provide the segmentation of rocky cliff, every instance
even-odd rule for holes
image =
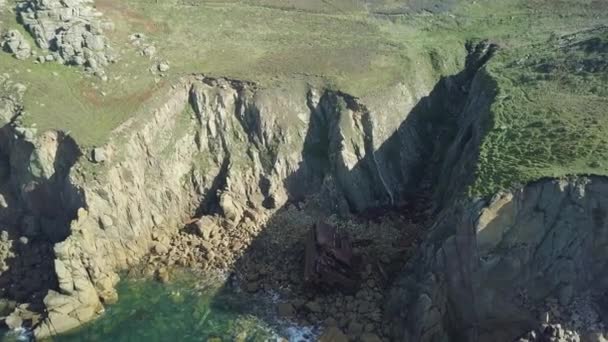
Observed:
[[[19,108],[12,108],[2,148],[6,167],[12,171],[5,180],[5,196],[10,199],[2,212],[18,227],[9,235],[11,244],[25,237],[53,251],[54,259],[38,255],[39,259],[54,260],[48,265],[50,281],[39,280],[37,305],[20,305],[7,322],[19,327],[25,311],[44,305],[46,314],[35,330],[38,337],[68,330],[96,317],[103,309],[103,304],[116,301],[117,272],[137,263],[154,243],[167,243],[165,237],[180,228],[186,220],[196,214],[221,213],[236,226],[246,211],[278,208],[289,200],[298,200],[309,194],[330,189],[325,208],[331,211],[357,211],[399,201],[404,189],[415,187],[419,172],[415,172],[428,148],[424,146],[417,130],[402,125],[416,102],[429,91],[398,88],[400,97],[382,106],[367,108],[360,100],[343,93],[296,84],[287,89],[260,89],[253,83],[202,77],[187,77],[171,88],[151,111],[143,110],[116,130],[107,144],[88,151],[82,151],[69,136],[61,132],[38,133],[32,128],[20,128]],[[411,152],[398,158],[389,152],[403,148]],[[34,293],[28,290],[17,302],[22,303]],[[16,276],[18,287],[25,287],[26,281]],[[379,144],[388,149],[376,151]]]
[[[534,329],[542,323],[559,323],[586,336],[596,336],[606,331],[602,321],[601,304],[605,299],[607,261],[605,257],[608,244],[605,207],[608,183],[607,179],[590,177],[567,181],[549,180],[527,186],[517,191],[499,194],[490,200],[457,204],[445,211],[434,227],[418,256],[407,268],[401,280],[394,287],[392,304],[388,306],[395,319],[395,334],[407,340],[434,341],[461,339],[469,341],[505,341],[514,340],[525,331]],[[595,338],[582,341],[600,341]]]
[[[0,132],[2,157],[2,223],[10,228],[0,244],[4,265],[0,280],[14,285],[4,296],[19,304],[6,321],[12,326],[33,324],[39,337],[66,331],[94,318],[103,311],[104,304],[116,301],[117,273],[137,263],[153,246],[169,244],[167,236],[178,230],[192,215],[221,214],[236,228],[243,217],[251,218],[259,210],[270,210],[319,192],[324,210],[337,213],[397,204],[415,190],[431,164],[437,168],[425,176],[437,181],[435,197],[438,217],[417,256],[409,263],[394,287],[387,307],[397,340],[431,341],[442,340],[509,340],[537,326],[539,314],[584,333],[602,332],[600,314],[593,304],[607,281],[600,276],[605,268],[606,230],[604,225],[606,181],[600,177],[562,181],[547,180],[486,200],[466,199],[463,191],[472,178],[480,142],[491,119],[490,107],[497,93],[491,76],[482,69],[496,47],[484,43],[470,46],[463,72],[436,82],[422,80],[415,90],[401,84],[377,99],[359,99],[342,92],[296,83],[274,88],[261,88],[254,83],[197,76],[186,77],[115,130],[106,145],[84,151],[66,132],[41,132],[21,126],[19,96],[2,98],[4,126]],[[39,321],[27,311],[44,311]],[[24,91],[17,85],[11,85],[18,93]]]
[[[490,76],[482,69],[475,78],[466,105],[459,118],[458,132],[446,154],[436,192],[437,219],[416,257],[411,260],[394,286],[387,307],[387,316],[392,318],[393,335],[397,340],[414,341],[513,341],[528,331],[534,331],[524,340],[539,341],[604,341],[606,312],[602,307],[605,302],[607,283],[606,275],[608,243],[608,230],[606,224],[608,179],[600,177],[584,177],[560,180],[542,180],[511,191],[497,194],[490,199],[475,199],[466,197],[466,186],[473,179],[479,148],[485,129],[492,123],[490,106],[498,92]],[[543,335],[545,330],[555,334]]]

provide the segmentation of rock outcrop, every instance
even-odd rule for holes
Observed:
[[[19,31],[15,30],[10,30],[4,34],[0,43],[1,47],[7,52],[12,54],[16,58],[20,60],[25,60],[31,56],[31,46]]]
[[[115,55],[103,33],[103,30],[112,28],[111,24],[101,20],[101,14],[93,8],[93,0],[29,0],[18,4],[17,11],[19,20],[32,35],[40,48],[52,51],[54,59],[61,63],[83,66],[92,72],[103,74],[103,68],[116,59]]]
[[[410,265],[401,281],[394,287],[391,311],[402,325],[395,324],[397,335],[410,340],[431,341],[459,338],[469,341],[513,341],[524,331],[533,329],[540,324],[540,317],[546,311],[545,303],[549,297],[560,298],[561,314],[549,313],[551,323],[560,323],[582,335],[606,332],[600,311],[585,316],[577,313],[581,295],[588,295],[595,299],[590,303],[599,303],[608,285],[607,268],[608,229],[606,222],[608,191],[608,179],[592,177],[568,181],[549,180],[536,183],[517,191],[498,195],[488,202],[455,205],[438,221],[418,257]],[[590,305],[588,312],[598,311],[599,306]]]
[[[509,192],[503,192],[487,200],[467,198],[466,185],[472,181],[480,143],[490,119],[490,106],[497,91],[491,77],[483,70],[477,74],[464,109],[459,118],[459,131],[446,155],[436,191],[437,219],[416,257],[411,260],[394,286],[387,304],[387,316],[392,318],[393,335],[397,340],[414,341],[514,341],[528,331],[536,331],[531,335],[523,336],[524,340],[553,340],[554,329],[546,327],[558,324],[570,333],[567,338],[581,337],[581,341],[601,341],[584,337],[606,334],[606,312],[600,308],[606,297],[608,260],[608,227],[606,221],[608,197],[608,180],[601,177],[587,177],[559,180],[543,180]]]

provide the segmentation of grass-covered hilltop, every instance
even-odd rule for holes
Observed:
[[[116,61],[108,66],[103,80],[83,73],[82,68],[17,60],[7,53],[0,54],[0,66],[10,79],[25,86],[23,125],[35,125],[38,131],[57,129],[69,132],[81,146],[102,145],[111,131],[137,113],[153,106],[159,94],[165,93],[178,77],[194,73],[253,81],[263,86],[282,84],[294,79],[333,88],[355,96],[372,98],[399,83],[414,88],[420,80],[435,80],[457,72],[462,66],[465,41],[486,39],[500,46],[500,51],[486,68],[499,91],[492,109],[492,121],[481,148],[477,179],[472,189],[473,194],[489,194],[499,189],[545,177],[557,177],[572,174],[606,174],[607,77],[608,33],[604,25],[608,16],[608,3],[601,1],[387,1],[340,0],[324,1],[207,1],[97,0],[94,5],[114,25],[105,33],[117,56]],[[9,0],[2,9],[2,30],[18,29],[34,47],[34,40],[17,21],[14,1]],[[157,63],[166,63],[171,69],[160,73]]]

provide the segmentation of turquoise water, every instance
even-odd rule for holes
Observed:
[[[64,342],[93,341],[203,341],[220,339],[224,341],[267,341],[276,336],[262,318],[262,314],[256,315],[256,311],[262,312],[263,305],[250,296],[226,290],[218,282],[195,287],[192,277],[185,277],[170,284],[162,284],[149,280],[129,280],[121,282],[118,289],[120,298],[118,303],[109,307],[101,318],[72,333],[61,336],[54,340]]]
[[[99,341],[118,342],[123,341],[144,342],[167,341],[176,342],[203,341],[236,341],[241,342],[276,341],[279,336],[291,341],[314,341],[312,329],[299,327],[286,322],[281,322],[273,318],[275,305],[271,296],[253,296],[233,290],[224,286],[222,279],[200,281],[201,277],[186,273],[168,284],[161,284],[152,280],[124,280],[118,285],[119,299],[117,304],[109,306],[100,318],[70,333],[53,338],[53,341],[68,342],[84,341],[91,342]],[[0,341],[26,341],[30,340],[23,332],[18,334],[12,332],[3,337],[0,331]]]

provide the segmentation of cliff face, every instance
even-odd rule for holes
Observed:
[[[432,341],[461,339],[469,341],[505,341],[514,340],[525,331],[533,329],[541,322],[540,315],[549,310],[549,320],[584,334],[602,332],[600,303],[608,282],[606,275],[608,239],[608,230],[606,224],[608,180],[592,177],[568,181],[547,180],[532,184],[512,193],[499,194],[491,200],[455,205],[444,212],[418,256],[405,271],[401,280],[394,286],[390,311],[395,318],[395,334],[407,340]],[[549,298],[559,299],[560,309],[550,310],[546,303]],[[594,305],[584,307],[588,297]]]
[[[103,309],[103,304],[116,300],[117,272],[134,264],[149,251],[153,241],[165,241],[163,237],[182,227],[184,222],[195,214],[220,213],[237,225],[246,211],[278,208],[290,200],[298,200],[310,194],[332,188],[324,206],[331,212],[357,211],[398,201],[403,189],[416,187],[418,165],[426,149],[416,131],[402,126],[416,102],[427,93],[420,88],[413,92],[403,87],[398,90],[400,96],[384,106],[368,108],[347,94],[297,85],[289,89],[258,89],[256,85],[232,80],[191,77],[184,79],[161,99],[162,105],[150,112],[141,112],[117,129],[107,145],[95,149],[92,154],[81,150],[70,137],[61,132],[49,132],[37,135],[35,130],[19,128],[18,108],[14,108],[11,121],[3,128],[5,164],[13,172],[5,179],[4,194],[9,200],[2,213],[16,224],[9,240],[16,241],[30,228],[24,222],[35,222],[36,230],[30,239],[54,250],[54,265],[48,265],[50,281],[41,281],[38,298],[49,314],[35,331],[39,337],[68,330],[96,317]],[[388,151],[399,150],[404,145],[411,153],[397,158]],[[386,148],[375,152],[380,145]]]
[[[397,340],[416,341],[511,341],[544,323],[557,323],[580,334],[584,340],[594,341],[606,331],[602,321],[601,304],[605,299],[608,240],[608,228],[606,224],[608,179],[598,177],[585,177],[569,180],[543,180],[510,192],[499,193],[489,200],[471,199],[463,196],[466,184],[470,184],[485,127],[491,123],[490,106],[496,93],[492,79],[482,70],[476,77],[468,97],[467,104],[460,116],[458,133],[446,155],[436,191],[437,219],[416,257],[411,260],[392,289],[386,312],[392,320],[393,334]]]

